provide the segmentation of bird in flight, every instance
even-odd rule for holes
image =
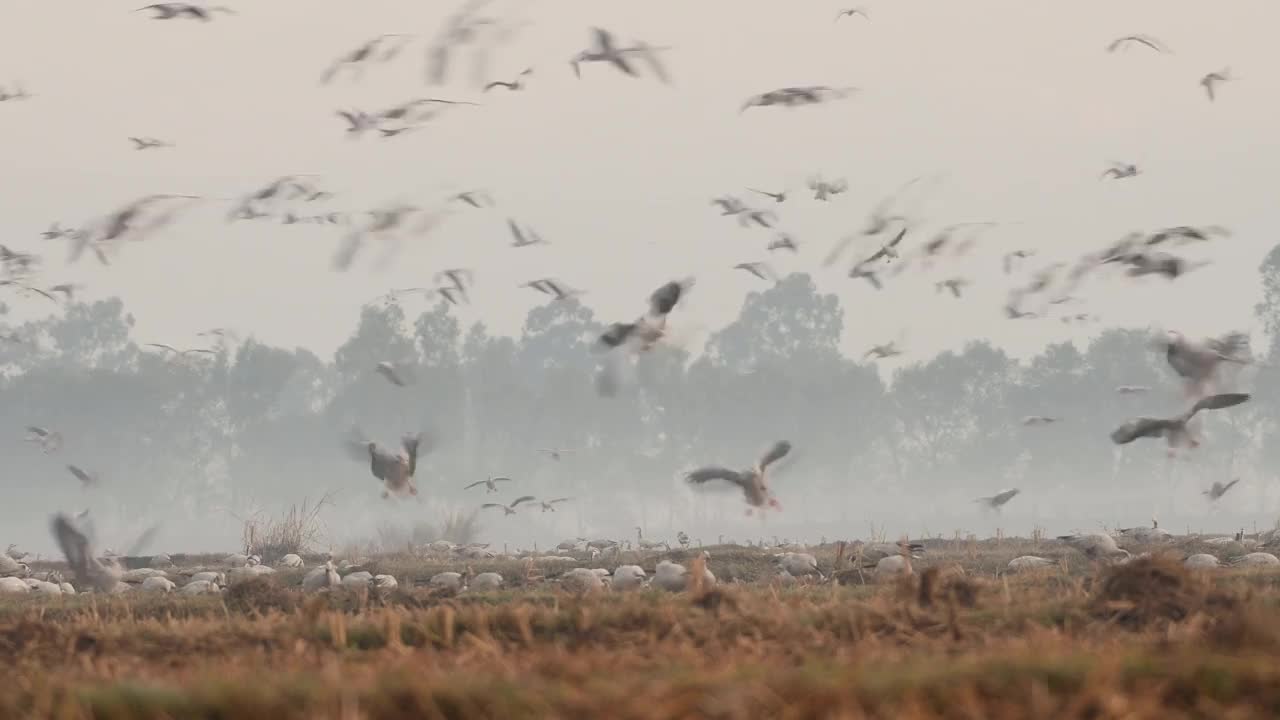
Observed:
[[[765,107],[779,105],[786,107],[793,107],[818,104],[831,100],[843,98],[858,90],[852,87],[838,88],[827,86],[802,86],[781,88],[756,95],[748,98],[740,108],[740,113],[752,107]]]
[[[1110,177],[1116,179],[1122,179],[1134,177],[1140,174],[1140,170],[1136,164],[1117,162],[1113,162],[1111,167],[1106,170],[1102,173],[1101,178],[1105,178]]]
[[[1249,335],[1235,332],[1197,342],[1186,339],[1180,332],[1169,332],[1164,340],[1157,343],[1157,347],[1163,349],[1169,366],[1186,382],[1186,392],[1189,397],[1198,397],[1208,391],[1219,371],[1227,363],[1244,365],[1253,361]]]
[[[501,87],[511,91],[518,91],[523,90],[525,86],[522,78],[529,76],[533,73],[533,68],[529,67],[522,71],[511,81],[493,81],[484,86],[483,92],[487,92],[492,89],[497,87]]]
[[[1161,53],[1169,52],[1162,42],[1155,38],[1147,35],[1136,34],[1121,37],[1113,41],[1107,46],[1106,51],[1112,53],[1122,49],[1126,49],[1135,45],[1142,45]]]
[[[572,498],[556,498],[546,501],[539,501],[542,512],[555,512],[555,504],[572,500]]]
[[[527,227],[522,229],[513,219],[508,219],[508,227],[514,239],[512,247],[523,247],[540,244],[549,244],[534,229]]]
[[[1116,388],[1116,392],[1122,395],[1143,394],[1149,392],[1151,388],[1149,386],[1135,385],[1121,385]]]
[[[841,18],[846,17],[860,16],[868,20],[870,19],[866,11],[861,7],[842,9],[836,16],[834,21],[839,21]]]
[[[556,461],[560,461],[562,459],[562,455],[577,452],[574,450],[561,449],[551,448],[545,448],[538,450],[541,452],[547,454],[549,458]]]
[[[990,509],[998,511],[1008,502],[1014,497],[1020,493],[1020,489],[1014,488],[1002,491],[992,496],[979,498],[974,501],[983,504]]]
[[[375,37],[338,58],[322,75],[320,81],[323,85],[330,83],[341,70],[349,68],[354,70],[358,80],[361,74],[364,64],[371,61],[386,62],[394,59],[407,44],[413,36],[402,34],[384,34]]]
[[[504,505],[497,503],[486,503],[482,505],[482,509],[489,508],[498,508],[504,510],[504,516],[507,516],[516,514],[516,507],[522,503],[536,500],[535,496],[523,496],[516,499],[508,505]]]
[[[90,487],[98,484],[99,480],[97,474],[89,472],[75,465],[68,464],[67,469],[72,475],[82,483],[82,487],[86,489]]]
[[[418,457],[421,452],[430,450],[430,439],[424,434],[406,435],[401,438],[402,453],[394,453],[382,448],[375,442],[365,439],[358,429],[353,429],[347,444],[349,452],[357,459],[368,458],[372,475],[384,484],[383,499],[389,499],[393,493],[398,496],[417,495],[418,491],[413,481]]]
[[[575,290],[558,280],[548,278],[545,278],[525,283],[521,286],[533,289],[541,293],[553,296],[555,300],[563,300],[581,294],[581,291]]]
[[[767,483],[766,472],[768,467],[789,454],[792,446],[788,441],[779,441],[772,446],[755,465],[746,470],[738,471],[719,466],[708,466],[691,471],[685,475],[685,480],[692,485],[702,485],[711,481],[724,481],[736,485],[743,491],[745,499],[750,507],[746,511],[747,516],[753,513],[753,508],[771,507],[780,510],[781,506],[771,492]]]
[[[1024,260],[1035,255],[1035,251],[1021,249],[1009,252],[1004,255],[1002,259],[1004,272],[1006,274],[1010,274],[1015,263],[1019,261]]]
[[[736,264],[733,268],[743,270],[760,279],[767,280],[777,281],[777,276],[773,269],[765,262],[758,261],[754,262],[747,262]]]
[[[788,190],[784,190],[779,192],[770,192],[751,188],[747,188],[749,191],[771,198],[777,203],[786,202]]]
[[[950,291],[955,298],[960,298],[962,295],[962,290],[971,283],[967,279],[960,277],[954,277],[935,283],[935,288],[936,292],[940,292],[945,289]]]
[[[204,6],[187,3],[172,2],[147,5],[135,11],[151,10],[154,12],[151,19],[162,20],[168,20],[182,17],[186,17],[207,22],[213,19],[213,13],[218,12],[226,14],[237,14],[233,10],[225,6]]]
[[[1210,102],[1216,100],[1215,89],[1219,84],[1232,80],[1229,68],[1219,71],[1209,73],[1202,77],[1199,83],[1204,89]]]
[[[1239,482],[1239,478],[1236,478],[1225,484],[1220,481],[1215,481],[1209,490],[1202,491],[1202,494],[1206,495],[1210,501],[1215,501],[1219,499],[1230,489]]]
[[[1188,426],[1189,421],[1200,411],[1228,408],[1244,403],[1250,399],[1250,395],[1245,393],[1225,393],[1203,397],[1182,414],[1171,418],[1141,417],[1128,421],[1112,432],[1111,438],[1115,444],[1127,444],[1141,438],[1165,438],[1171,455],[1180,447],[1194,448],[1200,446],[1200,441],[1191,431]]]
[[[638,78],[638,74],[627,59],[629,55],[638,55],[646,62],[657,77],[664,82],[669,82],[665,69],[660,63],[656,53],[669,48],[654,47],[642,42],[627,48],[619,48],[610,32],[598,27],[592,29],[593,39],[592,46],[571,58],[570,63],[576,76],[581,77],[580,64],[591,62],[607,62],[623,73]]]
[[[789,234],[781,233],[778,237],[769,243],[766,249],[770,252],[781,250],[788,250],[792,252],[798,252],[798,247],[796,242]]]
[[[893,341],[888,343],[872,346],[864,355],[864,359],[872,357],[879,359],[889,358],[903,354],[903,350]]]
[[[173,354],[171,357],[184,357],[193,354],[208,354],[212,355],[217,354],[215,350],[204,348],[179,349],[166,344],[154,343],[147,343],[145,347],[154,347]]]
[[[376,372],[394,385],[400,387],[404,387],[409,384],[410,380],[407,368],[400,367],[389,361],[381,361],[375,367]]]
[[[477,481],[465,486],[464,489],[470,489],[482,485],[486,486],[486,491],[490,493],[494,493],[498,491],[497,483],[502,482],[512,482],[511,478],[503,476],[491,477],[484,480]]]
[[[37,426],[29,426],[26,428],[27,434],[24,440],[27,442],[32,442],[40,445],[43,452],[49,454],[56,452],[62,447],[63,442],[63,438],[60,432]]]
[[[462,202],[475,208],[481,208],[493,204],[492,198],[485,192],[481,190],[471,190],[457,193],[450,198],[451,201]]]
[[[1059,422],[1061,418],[1050,416],[1031,415],[1022,418],[1021,423],[1025,426],[1031,427],[1038,426],[1043,426]]]
[[[173,147],[173,144],[165,141],[150,137],[134,137],[130,136],[129,140],[134,143],[136,150],[144,150],[154,148]]]

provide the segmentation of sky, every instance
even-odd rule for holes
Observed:
[[[81,0],[70,4],[9,2],[0,7],[0,86],[20,82],[34,98],[0,104],[5,153],[1,231],[9,246],[45,255],[44,283],[84,282],[86,298],[121,296],[136,319],[138,340],[192,346],[199,331],[224,326],[269,343],[329,353],[349,336],[362,305],[392,288],[428,285],[441,268],[474,267],[473,305],[457,310],[464,322],[483,321],[493,332],[516,333],[538,295],[519,284],[550,275],[586,292],[582,299],[605,321],[630,319],[643,311],[648,293],[664,281],[693,274],[699,285],[671,321],[705,334],[734,319],[746,294],[768,286],[732,266],[768,258],[780,272],[813,272],[822,290],[839,294],[847,316],[843,348],[859,356],[870,345],[901,337],[916,357],[984,337],[1018,355],[1113,325],[1160,326],[1202,335],[1251,326],[1260,290],[1256,271],[1276,228],[1280,53],[1269,35],[1280,21],[1280,6],[1269,0],[1243,0],[1212,7],[1180,0],[1055,4],[1014,0],[865,2],[869,18],[834,19],[840,4],[714,0],[632,3],[609,0],[493,3],[491,12],[525,24],[490,60],[491,80],[536,68],[523,93],[480,92],[458,72],[442,88],[425,83],[425,50],[453,3],[308,0],[241,2],[211,22],[151,20],[132,3]],[[1027,270],[1097,249],[1129,232],[1182,224],[1227,226],[1234,235],[1188,252],[1213,263],[1176,281],[1111,279],[1088,285],[1071,311],[1098,314],[1100,324],[1075,329],[1054,319],[1008,322],[999,310],[1014,279],[1001,273],[1000,255],[1019,247],[1038,251]],[[493,210],[458,210],[429,236],[407,241],[389,264],[364,256],[346,273],[330,267],[342,228],[225,220],[228,203],[278,176],[314,172],[335,210],[362,211],[399,201],[431,205],[460,190],[484,187],[498,202]],[[910,196],[911,217],[925,228],[970,221],[997,221],[970,255],[928,272],[907,272],[881,293],[820,259],[893,190],[919,175],[938,179]],[[64,244],[38,237],[51,222],[78,225],[155,191],[209,197],[163,231],[126,247],[107,269],[88,258],[68,266]],[[377,110],[423,95],[483,103],[445,114],[422,129],[389,140],[345,138],[338,108]],[[663,47],[672,85],[591,64],[575,79],[566,60],[587,46],[591,26]],[[368,68],[361,81],[317,82],[330,61],[386,31],[419,35],[397,61]],[[718,215],[709,200],[728,192],[775,211],[802,246],[794,259],[765,253],[772,234]],[[817,107],[739,109],[747,96],[791,85],[856,86],[853,97]],[[1104,52],[1109,41],[1132,32],[1154,35],[1173,52]],[[850,191],[822,204],[803,191],[814,173],[848,180]],[[505,225],[509,216],[535,228],[551,245],[513,249]],[[1211,104],[1197,83],[1203,74],[1229,67],[1234,78]],[[955,274],[972,279],[972,291],[957,301],[932,285]],[[1111,161],[1135,162],[1144,173],[1121,182],[1098,178]],[[748,187],[794,191],[783,205],[749,198]],[[46,311],[47,301],[7,299],[18,317]],[[155,136],[176,146],[138,152],[127,137]]]

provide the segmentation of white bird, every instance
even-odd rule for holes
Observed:
[[[1038,556],[1028,555],[1017,557],[1011,560],[1008,565],[1008,569],[1012,572],[1018,572],[1056,566],[1057,562]]]
[[[785,572],[794,577],[798,578],[802,576],[815,575],[821,578],[825,577],[818,567],[818,562],[812,554],[789,552],[779,557],[779,565]]]
[[[477,575],[473,578],[469,584],[469,591],[476,592],[495,591],[501,589],[504,581],[503,577],[499,573],[493,572],[485,572]]]
[[[560,586],[571,592],[586,594],[602,591],[605,586],[601,575],[590,569],[582,568],[575,568],[560,576]]]
[[[302,585],[304,591],[311,592],[317,592],[323,589],[338,587],[341,583],[341,579],[331,559],[323,565],[313,569],[304,577]]]
[[[615,591],[625,591],[636,590],[645,586],[646,574],[643,568],[637,565],[623,565],[615,568],[610,581],[610,588]]]
[[[1229,562],[1232,566],[1243,567],[1252,567],[1275,566],[1280,565],[1280,560],[1274,554],[1263,552],[1253,552],[1242,556],[1231,558]]]
[[[174,582],[162,576],[153,576],[144,580],[141,585],[141,590],[145,592],[150,592],[169,593],[174,592],[177,586]]]
[[[1206,553],[1192,554],[1184,560],[1184,567],[1192,569],[1201,569],[1216,568],[1222,565],[1216,556]]]
[[[1128,558],[1132,556],[1129,552],[1118,547],[1113,537],[1104,533],[1089,533],[1060,536],[1057,538],[1081,552],[1091,559],[1104,559],[1120,557]]]
[[[302,559],[299,555],[290,553],[281,558],[278,564],[282,567],[291,568],[295,568],[295,569],[304,567],[304,563]]]

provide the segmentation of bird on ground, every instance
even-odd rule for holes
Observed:
[[[569,501],[573,498],[556,498],[545,501],[539,501],[542,512],[549,512],[547,511],[555,512],[555,504]]]
[[[1179,447],[1194,448],[1200,446],[1200,441],[1188,427],[1188,423],[1199,411],[1229,408],[1244,403],[1250,399],[1250,395],[1245,393],[1222,393],[1201,398],[1182,414],[1171,418],[1159,418],[1141,417],[1128,421],[1112,432],[1111,438],[1115,444],[1126,444],[1141,438],[1165,438],[1171,455]]]
[[[522,229],[514,220],[508,219],[508,226],[514,240],[512,247],[523,247],[541,244],[549,244],[536,231],[531,228],[526,227]]]
[[[1090,533],[1088,534],[1076,534],[1060,536],[1057,539],[1078,550],[1091,559],[1108,559],[1122,557],[1129,558],[1131,553],[1118,547],[1113,537],[1104,533]]]
[[[1211,102],[1215,100],[1216,87],[1220,84],[1229,81],[1232,77],[1228,68],[1223,70],[1206,74],[1200,79],[1199,83],[1204,89],[1208,98]]]
[[[490,493],[496,493],[499,489],[496,483],[503,482],[512,482],[511,478],[503,476],[497,476],[474,482],[465,486],[464,489],[470,489],[482,485],[486,486],[486,491]]]
[[[136,150],[144,150],[152,148],[173,147],[172,143],[154,138],[148,137],[131,137],[127,138],[134,143]]]
[[[403,387],[409,385],[410,379],[407,367],[401,367],[388,361],[381,361],[375,367],[375,371],[396,386]]]
[[[751,188],[747,188],[749,191],[771,198],[777,203],[783,203],[787,198],[787,192],[786,190],[779,192],[770,192]]]
[[[154,12],[151,19],[162,20],[168,20],[183,17],[187,17],[207,22],[213,19],[213,13],[218,12],[226,14],[237,14],[233,10],[225,6],[203,6],[187,3],[172,2],[147,5],[135,11],[150,10]]]
[[[1040,426],[1052,424],[1060,421],[1060,418],[1051,416],[1030,415],[1022,418],[1021,423],[1025,426]]]
[[[1169,51],[1160,40],[1148,35],[1137,34],[1120,37],[1111,42],[1106,48],[1107,52],[1113,53],[1118,50],[1125,49],[1137,45],[1145,46],[1160,53],[1165,53]]]
[[[716,480],[729,482],[740,487],[749,506],[745,514],[751,515],[753,508],[771,507],[780,510],[781,506],[771,492],[767,482],[766,471],[769,466],[788,455],[792,447],[788,441],[779,441],[772,446],[753,467],[741,471],[737,471],[718,466],[709,466],[693,470],[685,475],[685,480],[692,485],[700,485]]]
[[[987,508],[998,511],[1004,505],[1020,493],[1020,489],[1015,488],[1004,490],[992,496],[979,498],[974,501],[984,504]]]
[[[504,510],[504,516],[515,515],[517,506],[525,502],[531,502],[537,499],[533,496],[523,496],[514,500],[508,505],[504,505],[496,503],[486,503],[481,506],[482,509],[489,508],[498,508]]]
[[[1140,174],[1140,170],[1136,164],[1118,162],[1114,162],[1111,167],[1106,170],[1102,173],[1101,178],[1105,178],[1110,177],[1116,179],[1121,179],[1134,177]]]
[[[781,233],[778,237],[769,243],[766,248],[767,251],[772,252],[780,250],[789,250],[794,253],[798,251],[798,246],[794,239],[789,235],[785,233]]]
[[[861,7],[854,7],[840,10],[834,19],[837,21],[844,17],[860,16],[868,20],[870,19],[868,13]]]
[[[68,464],[67,467],[68,471],[81,482],[83,488],[87,489],[99,483],[99,476],[95,473],[91,473],[75,465]]]
[[[511,81],[493,81],[484,86],[483,92],[487,92],[491,89],[498,87],[504,88],[510,91],[519,91],[524,89],[524,81],[521,79],[528,76],[533,73],[533,68],[527,68],[522,71]]]
[[[322,75],[320,80],[321,84],[328,84],[342,69],[353,69],[358,79],[366,62],[386,62],[395,58],[404,48],[413,36],[401,34],[382,34],[367,41],[363,44],[339,57]],[[399,40],[399,42],[388,42],[393,40]],[[386,49],[382,49],[387,45],[391,46]]]
[[[593,41],[590,47],[571,58],[570,63],[577,77],[581,77],[581,64],[592,62],[604,62],[610,64],[623,73],[635,77],[639,75],[628,60],[628,56],[637,55],[646,62],[657,77],[664,82],[668,82],[668,77],[657,57],[657,51],[668,49],[650,46],[646,43],[638,43],[630,47],[620,48],[609,31],[597,27],[592,29]]]
[[[1202,493],[1208,497],[1210,501],[1215,501],[1219,499],[1229,490],[1239,482],[1239,478],[1236,478],[1225,484],[1220,481],[1215,481],[1209,490],[1202,491]]]
[[[1017,557],[1011,560],[1007,567],[1010,572],[1018,572],[1050,567],[1057,565],[1057,562],[1046,558],[1031,555]]]
[[[756,262],[746,262],[735,265],[734,269],[743,270],[760,279],[767,280],[777,281],[777,276],[773,269],[767,263],[758,261]]]

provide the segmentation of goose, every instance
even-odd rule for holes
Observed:
[[[504,516],[516,515],[516,507],[523,502],[531,502],[537,499],[533,496],[523,496],[514,500],[508,505],[504,505],[497,503],[485,503],[480,508],[498,508],[504,510]]]
[[[1153,519],[1153,523],[1151,527],[1140,527],[1120,529],[1118,533],[1123,536],[1134,540],[1141,543],[1154,543],[1167,541],[1172,539],[1172,535],[1166,530],[1159,528],[1158,521]]]
[[[511,81],[493,81],[484,86],[482,92],[487,92],[494,88],[501,87],[513,92],[523,90],[525,86],[522,78],[529,76],[533,73],[533,68],[527,68],[522,71]]]
[[[383,499],[389,499],[393,493],[398,496],[417,495],[418,491],[413,479],[420,450],[430,450],[431,440],[426,434],[406,435],[400,440],[404,451],[395,455],[380,447],[374,441],[363,441],[359,429],[354,429],[348,443],[348,450],[357,457],[362,444],[369,459],[371,474],[384,484]],[[427,447],[423,449],[424,441]]]
[[[741,107],[740,113],[752,107],[765,107],[779,105],[786,107],[793,107],[818,104],[829,100],[843,98],[856,91],[853,87],[838,88],[826,86],[802,86],[798,87],[785,87],[755,95],[747,99]],[[826,200],[825,196],[815,198],[821,200]]]
[[[864,8],[860,7],[841,9],[836,16],[834,21],[837,21],[844,17],[862,16],[865,19],[870,20],[869,16]]]
[[[1172,418],[1159,418],[1141,417],[1128,421],[1112,432],[1111,438],[1115,444],[1126,444],[1141,438],[1165,438],[1171,454],[1181,447],[1194,448],[1200,446],[1200,441],[1188,427],[1188,423],[1199,411],[1228,408],[1246,402],[1251,397],[1247,393],[1226,393],[1203,397],[1184,413]]]
[[[1236,478],[1225,484],[1220,481],[1215,481],[1209,490],[1202,491],[1202,494],[1208,497],[1210,501],[1215,501],[1219,499],[1230,489],[1239,482],[1239,478]]]
[[[173,147],[172,143],[154,138],[150,137],[131,137],[127,138],[134,144],[136,150],[143,150],[157,148]]]
[[[402,40],[378,55],[378,51],[392,38],[409,38],[413,36],[398,34],[382,34],[367,41],[353,50],[339,57],[322,75],[320,80],[321,84],[328,84],[343,68],[354,68],[358,73],[364,63],[375,60],[381,62],[385,62],[395,58],[409,41]]]
[[[1232,558],[1228,561],[1232,566],[1241,567],[1252,567],[1273,566],[1280,565],[1280,560],[1274,554],[1263,552],[1253,552],[1242,556]]]
[[[375,371],[391,383],[399,387],[403,387],[409,384],[409,377],[407,369],[389,361],[381,361],[375,367]]]
[[[368,589],[373,581],[373,574],[367,571],[357,571],[349,574],[341,578],[341,583],[343,587],[350,589]]]
[[[1012,488],[1000,492],[992,496],[979,498],[974,501],[984,504],[987,508],[999,511],[1003,506],[1020,493],[1020,489]]]
[[[682,565],[664,559],[656,567],[652,583],[660,588],[669,592],[680,592],[687,589],[689,582],[688,570]],[[709,584],[715,584],[716,578],[707,568],[704,572],[705,581]]]
[[[341,580],[331,558],[324,565],[316,567],[304,576],[302,584],[303,590],[309,592],[317,592],[323,589],[340,586]]]
[[[787,192],[786,190],[779,192],[771,192],[750,188],[746,188],[751,192],[770,198],[776,203],[783,203],[787,198]]]
[[[570,454],[577,452],[576,450],[551,448],[540,448],[538,451],[547,455],[551,459],[558,462],[558,461],[562,460],[563,455]]]
[[[469,585],[469,591],[479,592],[494,591],[501,589],[503,584],[503,578],[499,573],[493,572],[485,572],[479,574],[474,577]]]
[[[1035,255],[1035,250],[1016,250],[1004,254],[1002,259],[1003,269],[1006,275],[1011,273],[1014,265],[1017,261],[1024,260]]]
[[[545,501],[538,501],[542,512],[555,512],[555,504],[569,501],[573,498],[564,497],[562,498],[557,498]]]
[[[1120,162],[1114,162],[1111,167],[1106,170],[1102,173],[1101,178],[1105,178],[1110,177],[1114,179],[1122,179],[1134,177],[1140,174],[1140,169],[1134,164],[1128,164]]]
[[[1078,550],[1091,559],[1105,559],[1121,557],[1127,559],[1132,556],[1128,551],[1118,547],[1113,537],[1103,533],[1061,535],[1057,539]]]
[[[885,557],[877,561],[874,565],[874,572],[877,578],[886,578],[897,575],[911,575],[913,572],[910,555],[897,554]]]
[[[571,552],[577,550],[579,546],[585,542],[585,540],[581,538],[574,540],[565,540],[559,543],[554,549],[565,552]]]
[[[954,298],[959,298],[962,296],[963,289],[969,285],[970,281],[961,277],[954,277],[935,283],[935,291],[940,292],[945,289],[950,291]]]
[[[121,581],[134,584],[141,583],[150,578],[155,577],[166,577],[166,572],[152,568],[139,568],[137,569],[129,570],[122,573],[121,577]]]
[[[757,261],[755,262],[745,262],[735,265],[734,269],[742,270],[762,280],[772,280],[776,282],[777,278],[776,274],[770,266],[764,262]]]
[[[19,550],[17,544],[9,544],[4,554],[4,555],[15,561],[24,561],[30,557],[30,553],[24,552]]]
[[[692,278],[667,282],[650,294],[648,313],[632,323],[614,323],[606,328],[598,337],[594,347],[598,351],[608,351],[624,345],[637,352],[648,351],[665,334],[666,318],[679,302],[687,293],[694,283]]]
[[[642,42],[628,48],[619,48],[610,32],[601,28],[592,28],[593,42],[592,46],[574,56],[569,62],[576,76],[581,77],[580,64],[591,62],[607,62],[623,73],[638,78],[638,74],[628,61],[627,56],[632,54],[639,55],[646,63],[658,78],[664,82],[670,82],[666,72],[658,60],[656,52],[667,48],[655,47]]]
[[[646,574],[643,568],[638,565],[622,565],[615,568],[610,579],[610,588],[615,591],[631,591],[643,588],[646,583]]]
[[[581,295],[582,291],[571,288],[564,282],[551,278],[543,278],[522,284],[521,287],[530,288],[544,294],[552,296],[556,300],[563,300]]]
[[[148,564],[152,567],[173,567],[174,563],[169,555],[162,553],[151,558]]]
[[[893,357],[904,354],[895,341],[883,344],[872,346],[863,356],[864,359],[871,358],[884,359]]]
[[[202,571],[191,575],[187,583],[198,582],[204,582],[216,585],[226,585],[226,579],[225,574],[217,571]]]
[[[162,576],[153,576],[145,579],[142,583],[140,589],[145,592],[169,593],[174,592],[177,586],[174,582]]]
[[[586,594],[602,591],[605,587],[604,581],[599,574],[590,569],[578,567],[571,570],[560,576],[559,580],[561,587],[571,592]]]
[[[241,567],[233,568],[227,572],[226,577],[229,586],[233,586],[252,579],[266,575],[272,574],[276,571],[271,567],[260,565],[248,565]]]
[[[202,6],[194,4],[175,2],[148,5],[134,11],[152,10],[154,14],[150,18],[157,20],[168,20],[183,17],[187,17],[205,22],[213,20],[213,13],[218,12],[226,14],[237,14],[233,10],[225,6]]]
[[[1222,565],[1216,556],[1206,553],[1192,554],[1184,560],[1184,567],[1192,569],[1201,569],[1216,568]]]
[[[709,466],[693,470],[685,475],[685,481],[693,485],[700,485],[716,480],[729,482],[740,487],[748,504],[747,515],[752,514],[752,508],[761,508],[770,507],[781,510],[781,506],[771,493],[766,481],[766,471],[768,466],[788,455],[792,446],[788,441],[783,440],[774,444],[753,467],[742,471],[736,471],[718,466]]]
[[[524,247],[541,244],[550,244],[534,230],[528,227],[522,228],[512,219],[507,219],[508,228],[514,239],[511,247]]]
[[[809,575],[814,575],[824,579],[823,573],[819,570],[817,560],[812,554],[806,553],[787,552],[780,556],[778,562],[783,571],[796,578]]]
[[[25,577],[30,574],[30,569],[27,564],[6,555],[0,555],[0,576],[10,576]]]
[[[51,527],[54,536],[77,580],[77,584],[100,593],[118,592],[121,584],[122,569],[114,559],[104,562],[95,557],[87,537],[73,523],[66,515],[59,513],[52,518]]]
[[[1161,275],[1169,279],[1175,279],[1191,271],[1208,265],[1209,261],[1193,262],[1168,253],[1143,251],[1123,254],[1112,256],[1103,262],[1107,263],[1118,262],[1129,266],[1125,275],[1132,277],[1140,277],[1148,275]]]
[[[398,580],[393,576],[385,574],[380,574],[373,577],[373,585],[379,592],[389,592],[398,589]]]
[[[24,580],[13,577],[0,577],[0,594],[27,594],[31,592],[31,588]]]
[[[1222,70],[1208,73],[1201,78],[1199,83],[1204,89],[1208,98],[1212,103],[1215,99],[1215,88],[1220,84],[1231,80],[1230,68]]]
[[[83,488],[87,489],[98,484],[99,480],[97,474],[89,472],[75,465],[70,464],[66,466],[68,470],[75,478],[81,482]]]
[[[852,548],[856,553],[860,553],[863,560],[873,565],[883,558],[901,555],[904,549],[915,559],[920,559],[925,551],[925,546],[920,543],[914,543],[907,541],[895,543],[884,542],[867,544],[857,541]]]
[[[1057,565],[1058,563],[1049,559],[1032,555],[1015,557],[1008,564],[1008,570],[1012,572],[1019,572],[1050,567]]]
[[[1030,415],[1022,418],[1021,424],[1029,427],[1050,425],[1061,421],[1061,418],[1052,416]]]
[[[795,240],[789,235],[785,233],[781,233],[778,237],[767,245],[766,250],[772,252],[782,250],[788,250],[794,253],[798,251],[798,246]]]
[[[197,595],[216,594],[220,592],[220,587],[218,583],[208,580],[191,580],[177,591],[179,595]]]
[[[242,553],[232,553],[223,558],[222,562],[231,567],[243,567],[249,563],[249,555]]]
[[[511,478],[503,476],[492,477],[492,476],[484,480],[480,480],[466,485],[463,489],[470,489],[482,485],[486,486],[486,492],[491,493],[496,493],[499,489],[496,483],[503,482],[512,482]]]
[[[1159,53],[1169,52],[1160,40],[1148,35],[1134,34],[1136,35],[1129,35],[1118,38],[1107,45],[1106,50],[1110,53],[1136,45],[1140,45],[1145,46]]]
[[[62,447],[63,439],[60,432],[39,426],[29,426],[26,428],[27,434],[23,441],[39,444],[43,452],[50,454],[56,452]]]
[[[771,583],[781,586],[788,587],[792,586],[798,583],[798,579],[789,573],[784,569],[778,568],[776,573],[770,579]]]
[[[1206,393],[1214,384],[1215,376],[1226,363],[1244,365],[1253,361],[1249,336],[1243,333],[1233,332],[1198,342],[1188,340],[1180,332],[1172,331],[1166,334],[1166,338],[1155,345],[1164,350],[1167,363],[1186,384],[1186,392],[1189,397],[1198,397]]]
[[[33,578],[28,578],[24,580],[32,592],[36,594],[50,596],[60,596],[64,594],[61,585],[58,583],[40,580]]]
[[[435,574],[429,579],[428,585],[433,588],[460,591],[465,588],[463,577],[460,573],[450,571]]]
[[[299,555],[290,553],[281,558],[278,564],[282,567],[297,569],[304,568],[304,561]]]
[[[1144,394],[1150,392],[1151,388],[1149,386],[1135,385],[1121,385],[1116,388],[1116,392],[1121,395],[1125,395]]]

